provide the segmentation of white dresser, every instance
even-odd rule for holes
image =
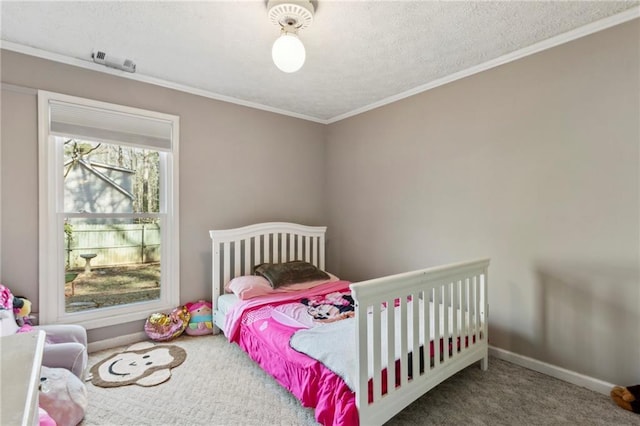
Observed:
[[[40,370],[45,339],[45,334],[42,330],[26,333],[20,333],[10,336],[0,337],[0,425],[9,425],[31,426],[39,424],[38,407],[40,376]]]

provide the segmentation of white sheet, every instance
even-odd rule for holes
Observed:
[[[231,306],[235,305],[240,299],[236,295],[232,294],[226,294],[219,296],[218,301],[216,306],[218,311],[219,311],[224,315],[226,315]]]
[[[355,392],[355,374],[357,362],[355,350],[355,318],[349,318],[344,320],[323,324],[313,328],[300,330],[291,336],[290,345],[293,349],[319,361],[330,370],[342,378],[350,389]]]
[[[357,361],[356,356],[355,319],[346,319],[337,322],[325,324],[313,328],[301,330],[295,333],[289,342],[292,348],[321,362],[328,368],[342,378],[350,389],[355,391],[355,374]],[[445,310],[443,304],[439,305],[439,335],[434,334],[435,328],[433,302],[430,302],[431,319],[428,340],[436,341],[453,335],[453,314],[452,309],[448,309],[449,313],[448,332],[444,333],[445,328],[444,319]],[[382,368],[387,368],[387,330],[386,310],[382,310],[381,319],[381,362]],[[466,324],[461,323],[462,313],[458,308],[457,313],[457,336],[473,333],[472,327],[469,323],[469,313],[465,312]],[[395,330],[396,336],[400,336],[400,317],[402,313],[400,307],[395,307]],[[368,331],[369,353],[372,353],[372,332],[373,314],[369,312]],[[395,358],[399,360],[401,351],[401,339],[395,339]],[[407,321],[407,336],[413,336],[413,321]],[[423,320],[424,316],[423,300],[420,300],[420,324],[424,324]],[[419,335],[419,345],[423,345],[425,340],[422,325]],[[407,318],[412,318],[412,304],[407,304]],[[371,362],[369,366],[369,377],[373,377],[373,366]],[[470,329],[468,333],[463,331],[464,328]],[[449,343],[444,343],[446,349]],[[430,351],[426,347],[424,351]]]
[[[239,302],[241,300],[234,294],[224,294],[219,296],[216,304],[216,309],[214,312],[214,321],[217,327],[219,327],[226,335],[225,324],[226,320],[226,316],[232,306]]]

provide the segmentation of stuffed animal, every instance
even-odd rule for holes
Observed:
[[[2,330],[3,330],[2,335],[7,335],[16,333],[33,331],[32,328],[29,315],[31,311],[31,302],[27,299],[22,297],[14,296],[10,290],[5,286],[0,283],[0,310],[2,310],[3,325]],[[15,321],[15,325],[10,324]]]
[[[19,296],[14,296],[13,301],[13,310],[16,322],[20,328],[17,332],[25,332],[32,331],[32,326],[30,316],[32,303],[29,300],[23,297]]]
[[[0,284],[0,309],[4,309],[6,310],[13,309],[13,296],[11,292],[8,288],[3,285]]]
[[[166,341],[171,340],[181,335],[187,327],[190,318],[190,314],[186,307],[182,306],[174,309],[170,314],[159,313],[155,313],[149,316],[145,323],[144,329],[149,338],[155,341]]]
[[[640,385],[625,387],[615,386],[611,391],[611,396],[615,403],[622,408],[640,414]]]
[[[41,368],[41,390],[39,393],[39,406],[47,412],[57,425],[63,426],[74,426],[80,423],[84,417],[86,409],[88,405],[88,397],[86,387],[82,381],[68,370],[63,368],[50,368],[43,366]]]
[[[191,315],[188,325],[185,331],[186,334],[195,336],[209,334],[213,333],[212,305],[210,302],[203,300],[198,300],[200,301],[187,303],[185,306]]]

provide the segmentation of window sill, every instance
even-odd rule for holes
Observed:
[[[172,305],[158,301],[145,302],[128,305],[98,309],[84,312],[68,313],[53,321],[46,322],[49,323],[70,323],[80,325],[87,329],[93,329],[117,325],[148,318],[152,314],[158,312],[168,312],[176,307]]]

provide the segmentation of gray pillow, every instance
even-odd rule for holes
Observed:
[[[307,262],[301,261],[293,261],[289,262],[276,264],[270,263],[264,263],[254,267],[254,274],[266,278],[270,284],[272,288],[276,288],[292,284],[328,279],[330,279],[329,275],[315,266]]]

